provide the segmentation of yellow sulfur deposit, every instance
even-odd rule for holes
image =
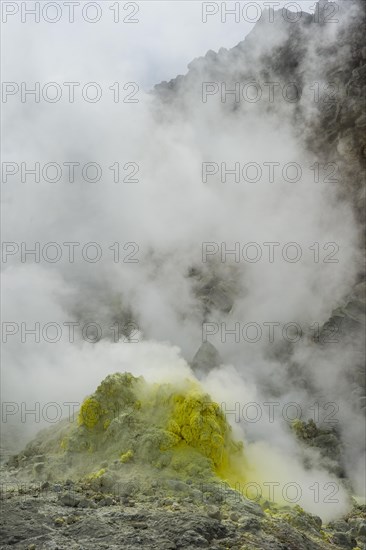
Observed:
[[[133,458],[134,454],[132,450],[130,450],[125,453],[121,454],[120,459],[121,463],[125,463],[129,461]]]
[[[185,393],[173,393],[171,397],[172,407],[166,429],[179,438],[173,447],[185,445],[197,450],[204,456],[211,460],[216,471],[224,477],[231,476],[235,461],[230,459],[239,456],[244,461],[242,450],[242,444],[233,440],[231,434],[231,429],[227,422],[225,417],[219,406],[211,400],[209,396],[201,391],[199,387],[194,386]]]
[[[114,373],[101,382],[94,394],[85,399],[80,409],[77,423],[72,423],[61,429],[56,452],[66,455],[66,460],[59,457],[66,464],[75,464],[79,472],[92,480],[106,472],[101,465],[107,462],[109,471],[112,464],[116,464],[126,472],[131,468],[149,468],[153,471],[165,471],[167,475],[183,478],[194,477],[203,480],[218,476],[232,484],[244,481],[246,469],[242,444],[233,439],[230,427],[218,404],[214,403],[209,395],[205,394],[197,381],[187,379],[179,384],[149,384],[141,377],[135,377],[128,373]]]
[[[94,398],[90,397],[90,398],[85,399],[82,405],[79,413],[78,420],[79,425],[85,425],[87,428],[92,429],[95,427],[102,415],[102,409],[100,403]]]
[[[104,473],[105,475],[106,470],[103,468],[99,470],[99,471],[91,473],[88,477],[89,480],[92,480],[100,478]]]

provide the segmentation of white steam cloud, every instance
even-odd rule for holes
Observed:
[[[362,452],[359,415],[349,398],[350,389],[346,374],[349,363],[359,360],[359,349],[353,342],[335,343],[324,348],[310,340],[311,326],[322,326],[354,285],[360,266],[359,231],[350,202],[336,200],[336,183],[315,182],[312,167],[318,159],[306,150],[303,139],[310,127],[293,124],[296,104],[279,99],[268,109],[268,101],[244,102],[234,111],[216,95],[202,103],[201,86],[211,79],[202,61],[196,61],[172,104],[159,102],[148,90],[153,79],[144,60],[131,54],[132,34],[108,41],[105,27],[93,60],[85,54],[86,45],[99,40],[96,26],[93,32],[81,26],[83,56],[65,47],[65,58],[57,29],[55,55],[38,57],[42,36],[48,36],[49,28],[17,25],[12,31],[18,44],[16,56],[31,43],[28,65],[19,61],[18,70],[6,66],[6,80],[36,82],[98,81],[106,92],[101,101],[91,104],[84,101],[49,103],[8,99],[4,125],[9,128],[3,154],[5,161],[20,163],[96,162],[103,168],[103,178],[94,184],[82,180],[79,169],[73,183],[66,181],[67,170],[59,182],[35,182],[30,175],[25,183],[11,179],[3,186],[4,240],[33,247],[54,241],[63,249],[59,262],[21,260],[20,252],[8,257],[3,267],[4,308],[2,321],[18,323],[20,330],[3,345],[3,402],[20,404],[80,402],[109,373],[126,370],[157,382],[193,376],[188,364],[202,343],[203,323],[209,322],[219,330],[207,339],[218,348],[223,363],[201,380],[206,390],[229,409],[254,403],[278,402],[280,412],[287,403],[298,403],[305,420],[312,417],[311,406],[332,402],[338,406],[337,420],[347,448],[345,469],[357,494],[363,487]],[[303,488],[337,482],[335,475],[328,473],[319,454],[308,451],[311,468],[304,467],[304,452],[281,413],[271,423],[265,413],[258,422],[237,421],[232,413],[227,416],[237,434],[246,441],[249,462],[257,465],[252,480],[298,483]],[[259,61],[285,39],[288,26],[272,24],[249,35],[246,58],[221,52],[215,70],[235,82],[239,74],[259,73]],[[197,296],[192,267],[206,276],[212,272],[229,287],[234,303],[224,312],[213,305],[207,314]],[[202,163],[257,164],[264,170],[261,181],[236,183],[231,175],[224,184],[219,173],[202,182],[201,175]],[[321,82],[323,69],[315,53],[314,33],[309,32],[308,48],[302,60],[302,78],[308,85],[300,102],[308,121],[315,111],[311,82]],[[226,246],[227,250],[253,242],[260,244],[263,257],[254,263],[228,254],[222,263],[219,251],[206,264],[202,260],[202,242]],[[345,512],[349,502],[344,489],[339,486],[336,503],[314,502],[313,493],[304,491],[298,504],[328,520]],[[114,103],[109,87],[115,82],[139,82],[138,103]],[[74,342],[70,343],[70,321],[82,324],[94,321],[102,327],[103,339],[91,345],[76,328]],[[255,322],[263,331],[257,342],[235,341],[235,335],[223,336],[221,322],[230,330]],[[116,162],[138,164],[138,183],[114,182],[110,167]],[[115,341],[111,325],[133,321],[135,342]],[[305,335],[289,349],[281,334],[286,323],[298,323]],[[84,260],[79,253],[84,243],[97,242],[104,254],[96,264]],[[49,343],[42,338],[42,327],[51,322],[63,328],[59,342]],[[292,162],[302,167],[302,180],[294,182],[284,180],[281,167]],[[297,243],[302,255],[298,262],[285,261],[281,253],[286,243]],[[40,344],[30,335],[21,343],[21,322],[31,329],[38,322],[41,328]],[[134,251],[138,263],[115,262],[112,244],[119,242],[121,258]],[[280,163],[273,182],[268,181],[265,163]],[[327,243],[336,243],[336,264],[321,261],[335,249],[323,249]],[[320,38],[334,44],[337,29],[330,26]],[[235,45],[221,42],[225,25],[217,25],[217,47]],[[81,243],[71,264],[67,242]],[[279,243],[272,263],[268,261],[268,242]],[[120,39],[128,50],[116,60],[115,43]],[[276,323],[275,342],[269,342],[267,323]],[[170,76],[159,68],[153,71],[156,81]],[[30,416],[25,426],[32,432],[39,427]],[[196,54],[207,48],[206,39],[199,39]],[[320,262],[314,262],[314,243],[319,243]],[[74,41],[77,27],[66,26]],[[195,33],[201,37],[204,26],[196,24]],[[174,59],[166,65],[174,78]],[[347,63],[347,52],[341,50],[337,55]],[[138,247],[122,249],[124,244],[134,242]],[[180,36],[182,43],[190,45],[190,37]],[[244,24],[241,39],[250,27]],[[161,48],[154,37],[154,51]],[[230,23],[230,33],[239,28]],[[296,364],[296,376],[289,375]]]

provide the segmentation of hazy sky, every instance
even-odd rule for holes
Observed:
[[[199,0],[170,0],[162,1],[148,0],[140,2],[120,2],[119,16],[121,22],[114,23],[117,12],[109,9],[117,3],[103,0],[99,2],[101,13],[100,20],[94,24],[86,22],[82,16],[82,11],[89,2],[81,2],[74,9],[74,23],[69,22],[69,9],[63,1],[59,1],[59,21],[52,23],[45,21],[41,14],[39,23],[34,22],[35,15],[26,15],[20,4],[26,4],[28,10],[34,9],[35,2],[3,2],[3,36],[2,40],[3,62],[3,79],[14,80],[36,76],[43,79],[78,78],[81,71],[84,79],[87,74],[91,80],[128,78],[137,82],[144,88],[149,88],[162,80],[168,80],[186,72],[188,63],[196,57],[204,55],[210,48],[216,51],[221,47],[231,48],[243,39],[252,28],[261,10],[267,2],[263,1],[226,2],[227,10],[233,9],[236,4],[240,4],[240,20],[236,22],[234,15],[228,15],[225,24],[221,20],[223,2],[212,2],[208,10],[218,9],[218,13],[207,17],[207,23],[202,22],[203,3]],[[296,2],[277,0],[279,7],[286,6],[291,10],[298,10],[299,5],[305,11],[313,11],[314,0],[303,0]],[[51,5],[45,13],[46,18],[56,18],[56,10]],[[91,6],[85,13],[91,19],[97,18],[97,11]],[[18,12],[6,18],[5,10],[11,11],[18,6]],[[138,20],[138,24],[123,22],[125,18]],[[56,4],[49,2],[40,2],[41,7],[47,4]],[[138,5],[138,13],[132,4]],[[26,22],[21,22],[22,14]]]
[[[279,260],[234,264],[217,261],[213,266],[221,282],[234,281],[235,303],[229,314],[214,310],[212,321],[279,323],[300,322],[302,327],[324,324],[354,283],[358,268],[358,230],[350,204],[337,202],[333,181],[316,182],[311,168],[318,159],[305,148],[303,141],[315,112],[311,83],[322,81],[328,60],[317,55],[317,46],[326,41],[343,66],[348,56],[336,47],[335,28],[312,29],[301,69],[307,85],[300,99],[305,121],[293,123],[294,104],[280,97],[273,111],[265,101],[240,103],[240,110],[231,110],[217,98],[204,105],[200,91],[206,69],[197,70],[177,94],[184,108],[152,106],[152,96],[142,92],[187,71],[187,63],[211,50],[234,47],[254,27],[254,11],[247,12],[253,22],[229,18],[223,24],[219,12],[202,23],[202,1],[139,1],[139,12],[131,15],[136,2],[95,2],[87,15],[92,19],[99,8],[100,20],[94,24],[84,21],[80,13],[90,1],[75,5],[75,23],[69,23],[65,2],[49,2],[48,19],[60,14],[58,22],[21,20],[23,6],[34,8],[34,2],[2,2],[3,9],[18,11],[2,24],[3,80],[32,86],[55,81],[65,91],[64,82],[98,83],[103,90],[102,102],[82,101],[79,87],[76,102],[21,100],[20,94],[5,99],[3,125],[8,134],[2,145],[3,161],[27,165],[76,162],[81,166],[94,160],[103,170],[103,178],[95,184],[84,178],[79,167],[75,181],[66,181],[66,169],[61,180],[36,182],[32,175],[22,182],[19,173],[3,185],[4,240],[35,247],[35,243],[59,243],[64,253],[60,261],[37,261],[14,254],[4,266],[3,285],[6,296],[3,319],[22,326],[57,324],[63,329],[61,340],[37,342],[33,336],[20,340],[20,330],[4,346],[3,392],[9,402],[66,402],[85,398],[108,373],[127,370],[160,381],[170,373],[185,377],[190,361],[202,342],[202,311],[189,270],[197,264],[207,277],[200,247],[207,241],[218,243],[254,242],[301,243],[304,257],[298,262]],[[308,391],[288,376],[289,363],[272,353],[271,344],[263,338],[258,343],[215,340],[225,364],[204,382],[217,402],[250,398],[267,402],[273,390],[277,400],[314,405],[313,386],[343,407],[342,424],[355,454],[350,467],[357,491],[362,475],[361,438],[355,427],[358,419],[347,392],[341,393],[352,358],[352,349],[336,346],[325,353],[307,337],[300,340],[295,357],[300,369],[313,383]],[[280,417],[276,425],[255,426],[255,437],[273,446],[280,466],[275,473],[287,481],[299,479],[309,486],[308,472],[300,464],[297,444]],[[261,64],[288,36],[284,25],[267,25],[242,56],[220,56],[221,69],[227,82],[247,63],[260,75]],[[202,163],[207,161],[267,164],[275,161],[280,167],[274,182],[265,177],[258,184],[215,181],[207,186],[202,180]],[[121,315],[131,315],[141,329],[141,339],[134,343],[112,342],[110,326]],[[77,333],[75,340],[68,338],[64,323],[100,321],[104,337],[94,345]],[[101,244],[103,259],[93,264],[77,253],[77,262],[68,261],[64,244],[70,242]],[[141,89],[139,103],[115,102],[109,88],[113,83],[137,82]],[[111,244],[139,243],[139,263],[113,261]],[[133,162],[140,169],[138,182],[113,181],[111,166]],[[322,253],[330,242],[339,245],[339,262],[313,260],[313,243],[320,243]],[[289,183],[280,170],[293,162],[303,168],[301,181]],[[281,2],[281,6],[309,11],[316,1]],[[121,19],[129,15],[139,21],[133,24],[113,21],[118,5]],[[314,479],[329,479],[316,455],[313,462],[321,468]],[[253,10],[265,2],[240,2],[240,11],[251,4]],[[310,503],[306,510],[318,513],[317,507]],[[210,3],[211,8],[220,10],[222,3]],[[344,511],[344,498],[336,512]],[[292,455],[295,465],[287,469]]]

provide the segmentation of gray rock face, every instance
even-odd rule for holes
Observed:
[[[345,521],[337,521],[325,528],[323,534],[320,519],[295,509],[282,514],[264,514],[255,502],[251,508],[243,497],[229,489],[220,504],[206,504],[207,496],[223,492],[219,485],[213,484],[208,487],[192,484],[190,495],[196,495],[188,500],[177,479],[178,486],[156,483],[138,492],[133,507],[116,498],[85,489],[80,482],[71,486],[60,482],[62,496],[58,497],[50,487],[37,493],[24,487],[22,493],[15,491],[6,491],[2,493],[0,526],[1,530],[0,546],[2,550],[18,549],[51,550],[110,550],[125,549],[168,550],[206,548],[217,550],[235,549],[256,550],[320,550],[362,547],[362,539],[365,527],[365,509],[357,506]],[[166,497],[168,486],[171,497]],[[205,488],[205,496],[201,490]]]
[[[80,501],[76,496],[69,493],[68,493],[61,495],[59,498],[60,503],[64,506],[71,507],[77,507]]]
[[[235,302],[236,297],[240,291],[239,285],[236,276],[235,268],[230,268],[226,265],[224,270],[222,264],[215,262],[210,262],[208,266],[204,268],[193,267],[188,270],[188,277],[192,286],[192,291],[201,308],[201,315],[205,320],[213,311],[217,311],[223,314],[228,314],[231,310]]]
[[[209,342],[203,342],[200,347],[196,353],[191,363],[191,366],[196,375],[199,377],[203,375],[207,375],[212,369],[221,365],[222,361],[219,353],[215,346]]]
[[[192,108],[192,96],[200,95],[202,82],[225,82],[229,90],[237,83],[272,81],[278,83],[294,82],[300,91],[298,103],[283,106],[283,116],[292,125],[295,134],[306,150],[312,153],[322,166],[337,167],[332,200],[352,204],[355,217],[359,224],[360,246],[365,254],[365,215],[366,134],[365,128],[366,56],[364,42],[364,30],[366,22],[366,3],[362,0],[339,0],[335,2],[320,0],[314,16],[303,13],[298,23],[290,23],[280,10],[276,11],[273,25],[264,16],[243,41],[230,50],[220,49],[217,53],[210,51],[205,56],[191,62],[186,75],[156,86],[156,95],[159,102],[189,118]],[[329,350],[335,341],[352,347],[354,360],[347,367],[347,374],[340,383],[356,411],[366,411],[366,383],[364,367],[366,312],[364,263],[360,262],[358,277],[346,291],[341,304],[335,302],[333,312],[316,337],[316,343]],[[203,304],[204,318],[209,320],[212,310],[219,311],[222,319],[234,306],[236,294],[244,289],[235,288],[235,272],[229,276],[213,265],[204,274],[193,270],[194,292]],[[233,95],[218,107],[245,124],[249,106],[244,102],[237,103]],[[207,372],[215,362],[214,352],[201,348],[192,362],[195,372]],[[292,346],[280,346],[269,351],[291,366]],[[313,392],[311,376],[296,372],[294,384]],[[318,98],[309,104],[309,96],[306,91],[312,82],[320,85]],[[268,106],[268,114],[281,109],[280,99],[275,96],[272,106]],[[333,38],[329,40],[329,19],[336,13],[337,24],[333,25]],[[333,438],[328,437],[329,449],[336,449],[335,434]],[[320,440],[318,446],[325,451],[326,445]],[[340,450],[336,451],[336,461],[340,463]]]
[[[346,518],[323,527],[320,520],[298,510],[289,511],[285,514],[264,512],[257,503],[238,498],[236,491],[228,490],[224,495],[213,486],[204,490],[194,483],[172,480],[163,487],[158,485],[133,489],[131,484],[119,488],[118,494],[113,493],[113,476],[107,474],[89,488],[76,483],[72,490],[68,484],[42,485],[40,490],[2,490],[1,549],[73,550],[126,549],[173,550],[183,548],[237,549],[248,550],[319,550],[349,548],[366,548],[366,508],[358,505]],[[174,104],[185,117],[189,112],[189,101],[185,104],[184,89],[193,90],[203,79],[232,82],[253,80],[264,81],[269,79],[296,82],[301,89],[305,84],[301,66],[310,41],[318,43],[315,53],[322,61],[321,72],[312,77],[335,83],[339,92],[333,102],[320,100],[311,120],[302,102],[290,112],[294,127],[307,125],[303,138],[309,150],[315,152],[323,164],[336,162],[340,171],[336,194],[352,203],[362,228],[364,201],[362,174],[365,168],[366,148],[364,101],[366,70],[366,48],[364,44],[364,3],[353,0],[340,0],[339,19],[349,16],[351,23],[347,30],[340,28],[336,43],[338,50],[344,52],[343,62],[321,43],[322,25],[316,24],[312,16],[304,14],[298,24],[287,24],[278,12],[275,24],[285,31],[286,40],[272,47],[269,42],[269,53],[262,52],[257,64],[255,44],[259,36],[271,38],[273,29],[260,22],[245,40],[230,50],[222,49],[217,53],[210,51],[205,57],[192,61],[188,74],[156,87],[157,100],[165,105]],[[235,283],[235,272],[230,280],[215,266],[205,272],[191,271],[192,290],[202,305],[202,317],[207,318],[213,310],[228,313],[233,306],[238,289]],[[332,319],[340,320],[346,337],[364,325],[364,273],[360,273],[360,283],[352,289],[344,305],[333,313]],[[192,368],[200,377],[221,364],[220,355],[213,345],[207,342],[202,344],[192,361]],[[304,426],[303,438],[311,445],[338,458],[337,434],[309,432],[309,426]],[[350,377],[354,379],[356,400],[365,409],[365,393],[362,389],[363,372],[358,364],[350,367]],[[46,457],[37,454],[28,472],[42,481]],[[321,21],[333,4],[326,0],[321,0],[317,13]],[[229,103],[223,107],[232,115],[245,118],[245,111]],[[19,461],[9,461],[15,468],[20,466]],[[357,5],[361,8],[357,13],[352,8]],[[24,450],[22,462],[28,454]]]

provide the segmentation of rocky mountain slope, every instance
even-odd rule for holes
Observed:
[[[319,517],[304,512],[299,506],[281,506],[262,498],[252,498],[240,488],[246,481],[245,450],[233,437],[224,415],[217,404],[201,391],[197,383],[187,382],[179,387],[154,385],[150,386],[140,377],[119,373],[106,377],[93,395],[85,399],[76,419],[69,419],[43,431],[20,453],[9,460],[2,472],[2,501],[1,548],[46,549],[76,549],[113,548],[170,550],[182,548],[289,550],[318,550],[330,548],[364,548],[366,537],[365,507],[355,504],[348,516],[325,526]],[[317,435],[315,424],[300,432],[306,438]]]
[[[2,510],[0,548],[72,550],[97,549],[194,549],[277,550],[366,549],[366,507],[352,499],[352,491],[344,470],[344,444],[340,430],[300,422],[294,425],[294,431],[304,446],[319,449],[330,471],[334,472],[347,489],[352,505],[347,516],[327,524],[296,506],[279,506],[276,502],[252,500],[235,489],[235,476],[227,465],[243,452],[210,397],[190,387],[177,393],[162,386],[150,394],[143,381],[119,374],[104,381],[94,394],[85,401],[76,423],[65,420],[54,428],[42,432],[23,450],[2,466]],[[332,27],[325,22],[332,3],[322,0],[315,16],[304,13],[298,23],[289,23],[280,11],[275,13],[275,22],[260,21],[246,39],[230,50],[211,51],[191,63],[187,74],[157,85],[155,91],[156,118],[163,120],[194,117],[197,106],[202,109],[202,82],[226,83],[229,90],[238,82],[277,82],[273,101],[260,106],[270,116],[276,110],[294,129],[297,138],[331,177],[334,166],[338,169],[332,200],[351,202],[359,227],[360,249],[364,248],[364,176],[366,156],[366,123],[364,103],[366,76],[366,48],[363,43],[366,4],[355,0],[339,0],[338,24]],[[331,349],[321,338],[334,324],[339,325],[342,342],[359,350],[358,360],[351,363],[346,374],[348,398],[357,414],[366,410],[366,390],[363,358],[365,315],[365,273],[361,262],[357,278],[318,335],[317,345],[327,354]],[[191,266],[188,272],[204,320],[210,319],[211,311],[231,312],[238,290],[235,268],[229,271],[219,264],[213,263],[206,266]],[[217,95],[216,107],[244,124],[258,107],[249,102],[236,102],[232,94],[223,103]],[[214,346],[205,346],[193,357],[194,372],[206,374],[221,362]],[[290,346],[279,351],[288,364],[288,378],[311,389],[314,380],[299,369]],[[290,82],[295,83],[284,102],[281,90]],[[145,406],[135,393],[135,385],[139,389],[150,404]],[[291,97],[295,90],[300,91],[299,97]],[[319,389],[314,385],[314,400]]]

